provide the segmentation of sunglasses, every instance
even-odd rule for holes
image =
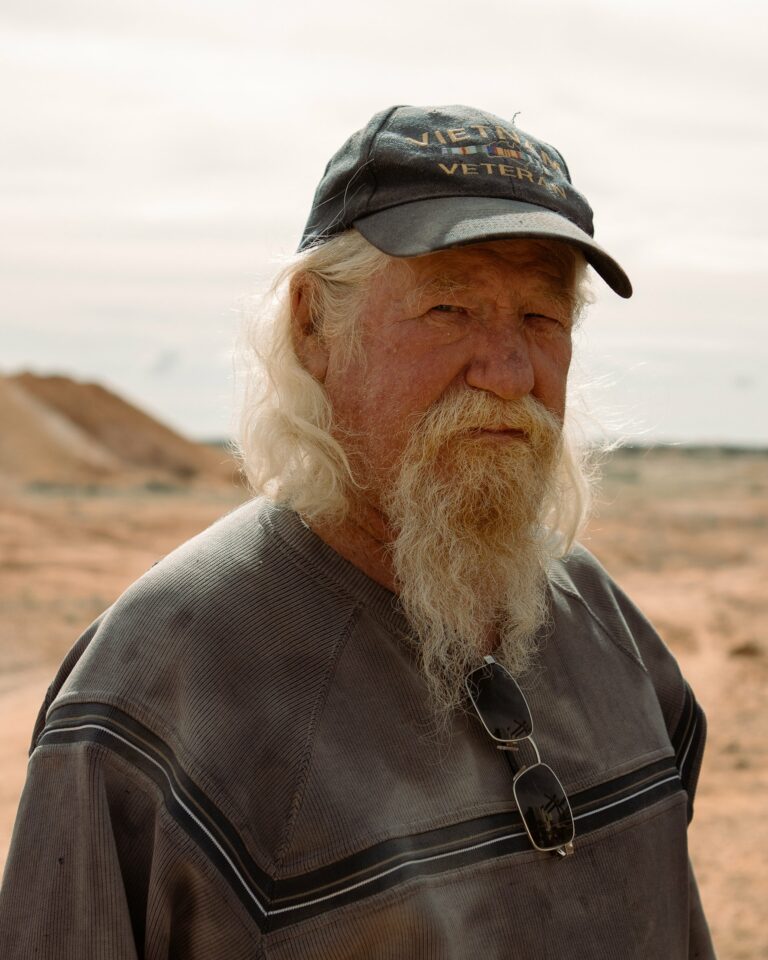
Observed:
[[[572,854],[575,829],[571,806],[559,779],[548,765],[541,762],[539,751],[532,737],[533,727],[531,712],[526,699],[512,675],[491,656],[484,656],[485,664],[472,671],[466,678],[465,683],[472,704],[485,729],[500,750],[504,751],[513,772],[513,795],[531,843],[537,850],[555,852],[562,857]],[[512,755],[523,741],[529,742],[535,754],[536,762],[520,768]]]

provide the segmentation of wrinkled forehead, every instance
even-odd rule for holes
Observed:
[[[388,267],[386,281],[394,293],[407,299],[425,292],[471,290],[483,287],[493,281],[505,284],[525,284],[528,289],[539,289],[560,296],[570,297],[574,291],[576,269],[580,255],[573,247],[557,241],[520,239],[489,242],[457,247],[414,258],[393,259]]]

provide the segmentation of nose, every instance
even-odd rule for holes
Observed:
[[[474,344],[473,355],[465,370],[465,380],[468,386],[494,394],[504,400],[518,399],[533,392],[535,380],[535,373],[529,345],[523,330],[506,330],[503,335],[492,331],[485,331]]]

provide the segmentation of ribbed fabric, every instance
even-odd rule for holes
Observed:
[[[588,960],[714,957],[687,861],[686,822],[703,746],[703,720],[671,656],[645,620],[588,554],[580,550],[552,572],[552,634],[542,642],[539,665],[523,682],[532,707],[537,745],[572,797],[577,826],[575,856],[564,859],[532,850],[515,811],[508,765],[472,719],[458,717],[451,737],[437,741],[396,598],[326,546],[292,512],[254,502],[226,518],[148,571],[80,640],[58,674],[37,729],[0,901],[0,955],[4,957],[147,958],[448,958]]]

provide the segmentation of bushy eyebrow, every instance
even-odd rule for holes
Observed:
[[[407,304],[415,306],[425,300],[444,299],[449,300],[471,292],[472,286],[470,282],[446,275],[437,275],[414,286],[405,297]]]
[[[573,291],[564,291],[561,289],[556,289],[550,285],[543,287],[542,291],[547,298],[563,311],[563,314],[575,319],[578,313],[579,307],[579,302],[577,297]]]
[[[408,308],[416,309],[425,301],[450,301],[467,295],[472,296],[477,294],[477,284],[471,279],[454,275],[438,274],[415,285],[404,297],[404,305]],[[559,283],[550,272],[543,270],[535,270],[540,282],[533,294],[543,294],[565,313],[574,317],[577,311],[578,301],[574,292],[563,290],[561,279]]]

